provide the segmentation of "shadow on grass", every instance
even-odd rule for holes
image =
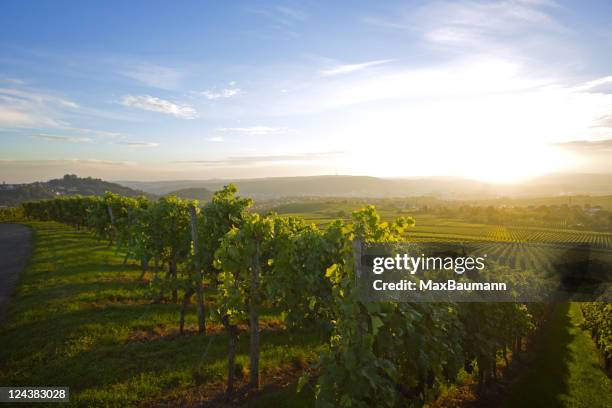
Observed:
[[[190,335],[161,336],[153,341],[130,341],[130,335],[137,331],[158,330],[165,334],[178,326],[180,304],[147,304],[147,284],[130,278],[138,276],[137,267],[122,264],[123,258],[105,244],[89,234],[51,223],[34,224],[36,248],[30,263],[24,272],[20,290],[14,298],[8,324],[0,329],[0,385],[25,386],[35,384],[70,386],[76,401],[81,401],[84,406],[108,405],[119,406],[130,405],[173,392],[179,392],[199,385],[223,381],[226,370],[227,336],[221,331],[208,336]],[[283,330],[261,330],[261,356],[262,372],[315,354],[318,347],[325,343],[325,334],[314,330],[294,332]],[[248,366],[249,335],[243,334],[239,337],[237,361],[244,367]],[[187,325],[197,326],[193,307],[187,318]],[[193,377],[194,369],[204,373],[198,381]],[[278,318],[268,310],[261,318]]]
[[[170,337],[148,342],[126,342],[125,337],[130,331],[162,325],[173,325],[169,318],[178,318],[178,305],[163,305],[115,305],[96,310],[90,308],[53,315],[45,321],[20,325],[0,333],[0,365],[6,369],[5,375],[0,376],[11,385],[28,385],[24,382],[69,385],[75,392],[91,388],[102,388],[129,381],[144,375],[163,382],[165,378],[182,377],[182,381],[189,383],[193,370],[202,365],[210,375],[210,380],[221,380],[225,372],[227,338],[223,332],[205,336],[194,335]],[[273,362],[266,355],[281,359],[288,358],[283,354],[292,353],[287,349],[312,349],[322,343],[323,334],[312,331],[289,332],[280,330],[268,331],[261,332],[262,361]],[[237,351],[239,358],[248,354],[248,335],[240,335]]]
[[[503,406],[508,407],[560,407],[564,406],[560,396],[567,394],[570,371],[569,366],[573,358],[569,346],[575,336],[569,331],[572,324],[569,314],[570,303],[557,304],[547,327],[534,345],[535,359],[518,381],[512,386],[508,393],[508,397]]]

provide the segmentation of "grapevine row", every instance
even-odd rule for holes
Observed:
[[[355,285],[355,242],[399,242],[405,240],[406,232],[415,224],[412,218],[403,217],[391,222],[382,222],[373,205],[353,213],[350,221],[337,220],[320,229],[294,217],[280,217],[274,214],[260,215],[250,211],[252,200],[237,196],[237,189],[230,185],[214,194],[211,201],[201,206],[196,202],[167,197],[152,201],[142,198],[128,198],[108,193],[102,197],[66,197],[22,204],[25,216],[32,219],[57,221],[82,229],[88,229],[126,253],[126,258],[140,262],[143,276],[152,269],[155,290],[154,302],[183,300],[178,324],[183,329],[186,306],[196,297],[199,332],[205,335],[207,316],[222,324],[227,334],[228,357],[227,393],[234,391],[238,323],[248,322],[250,345],[249,387],[259,387],[259,314],[264,307],[275,306],[282,309],[287,327],[296,327],[317,323],[329,331],[329,349],[323,353],[317,365],[316,397],[320,406],[393,406],[423,403],[435,398],[442,386],[456,381],[459,370],[476,371],[482,385],[497,374],[497,358],[519,354],[523,340],[545,316],[542,305],[513,303],[483,304],[368,302],[361,298]],[[204,284],[212,285],[217,295],[214,302],[204,300]],[[303,376],[300,386],[308,383]]]

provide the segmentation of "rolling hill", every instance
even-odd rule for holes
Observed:
[[[153,195],[145,192],[127,187],[114,183],[88,177],[86,178],[80,178],[75,175],[66,175],[60,179],[55,179],[45,182],[38,182],[26,184],[8,184],[0,185],[0,205],[5,206],[13,206],[25,201],[32,201],[51,198],[63,195],[104,195],[107,191],[125,196],[134,197],[143,195],[151,197]]]
[[[393,179],[364,176],[330,176],[286,177],[255,179],[227,180],[185,180],[142,182],[138,181],[122,181],[118,183],[155,194],[163,195],[174,191],[194,188],[215,191],[230,183],[236,184],[242,194],[258,199],[271,199],[283,197],[393,197],[432,196],[445,199],[487,199],[501,197],[530,197],[580,195],[612,195],[612,174],[551,174],[520,183],[512,184],[490,183],[455,177],[428,177]]]
[[[176,196],[180,198],[192,200],[197,200],[200,202],[206,202],[210,200],[213,196],[213,192],[205,188],[186,188],[184,189],[177,190],[166,194],[164,194],[168,196],[172,195]]]

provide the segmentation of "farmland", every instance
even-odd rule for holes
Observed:
[[[30,214],[24,222],[34,230],[35,252],[10,308],[8,324],[0,332],[1,383],[15,385],[42,383],[71,386],[73,405],[180,405],[219,404],[264,406],[279,400],[290,406],[312,406],[315,401],[327,403],[350,399],[355,404],[375,404],[377,393],[389,393],[389,404],[428,404],[471,382],[486,389],[528,346],[535,333],[546,332],[550,313],[561,313],[536,304],[414,305],[404,303],[364,304],[349,295],[352,279],[349,233],[380,240],[447,241],[478,241],[494,259],[526,275],[551,263],[544,252],[534,249],[529,243],[590,244],[601,257],[608,257],[610,233],[557,228],[507,226],[474,223],[427,213],[406,219],[406,211],[381,208],[380,217],[372,206],[356,212],[346,204],[327,206],[306,203],[289,207],[293,212],[278,216],[245,212],[250,202],[235,198],[231,189],[218,192],[212,202],[196,209],[190,202],[170,197],[154,203],[116,196],[59,199],[24,207]],[[251,299],[255,298],[250,272],[260,267],[263,288],[254,327]],[[595,375],[604,394],[610,387],[600,366],[580,367],[578,383]],[[373,376],[375,364],[385,364],[391,375],[397,367],[407,370],[398,377]],[[213,259],[193,256],[197,244],[217,246]],[[253,386],[253,327],[258,333],[257,385]],[[595,346],[585,333],[579,340],[594,347],[581,353],[598,360]],[[591,321],[592,332],[609,319],[599,311]],[[602,354],[608,353],[608,343],[596,338]],[[170,228],[151,241],[148,234],[159,234],[158,228]],[[216,227],[221,241],[208,239]],[[355,370],[354,364],[372,369],[367,373]],[[389,345],[382,349],[375,347],[383,341]],[[572,316],[581,313],[572,305]],[[214,275],[209,264],[221,271]],[[424,342],[436,346],[415,347]],[[411,350],[393,355],[392,350]],[[396,396],[392,389],[404,387]],[[206,274],[198,278],[198,268]]]

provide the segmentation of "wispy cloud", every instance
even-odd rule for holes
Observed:
[[[578,85],[575,89],[579,91],[587,91],[591,93],[599,93],[612,94],[612,76],[607,76],[602,78],[598,78],[594,80],[588,81],[582,84]]]
[[[76,109],[80,106],[73,101],[50,94],[49,93],[21,88],[0,88],[0,100],[7,101],[19,101],[30,102],[40,104],[52,104],[64,107]]]
[[[269,164],[279,164],[281,163],[286,164],[318,161],[333,158],[344,153],[340,151],[332,151],[330,152],[320,152],[297,154],[273,155],[232,156],[222,159],[214,160],[177,161],[173,163],[196,164],[214,165],[221,166],[243,166]]]
[[[147,95],[127,95],[123,98],[122,103],[124,106],[133,107],[145,110],[163,113],[172,115],[176,117],[187,119],[192,119],[197,117],[197,113],[195,109],[189,105],[170,102],[170,101]]]
[[[64,129],[76,132],[89,134],[95,136],[103,137],[108,138],[118,138],[122,136],[121,133],[102,130],[98,130],[85,128],[82,128],[70,126],[66,126]]]
[[[596,119],[595,122],[592,127],[599,128],[612,128],[612,113],[611,113],[604,115]]]
[[[596,154],[608,154],[612,153],[612,139],[607,139],[605,140],[594,141],[586,140],[578,140],[562,143],[555,144],[558,146],[575,152],[581,153]]]
[[[133,166],[137,163],[130,161],[116,161],[96,159],[83,159],[73,158],[71,159],[38,160],[22,160],[0,159],[0,165],[5,165],[9,164],[14,165],[19,165],[28,168],[39,165],[62,165],[74,163],[83,164],[109,166]]]
[[[308,17],[306,13],[302,10],[295,7],[291,7],[286,5],[281,5],[276,7],[276,11],[285,16],[295,20],[303,21],[307,20]]]
[[[41,126],[50,127],[59,127],[68,125],[63,121],[59,119],[60,112],[68,110],[72,112],[79,109],[79,105],[72,101],[41,91],[20,87],[10,88],[4,87],[0,89],[0,127],[15,128],[24,128]]]
[[[477,47],[486,44],[491,45],[500,40],[507,40],[515,34],[521,34],[520,38],[524,38],[525,33],[529,36],[535,33],[550,32],[558,34],[569,30],[550,15],[549,9],[556,8],[556,4],[552,1],[525,1],[511,0],[496,2],[488,2],[467,0],[443,1],[426,2],[422,7],[396,10],[395,17],[366,16],[363,21],[371,25],[389,29],[400,29],[419,33],[427,41],[440,45]]]
[[[181,71],[173,68],[141,62],[131,64],[127,64],[130,66],[119,73],[122,75],[135,80],[141,83],[151,87],[169,90],[175,89],[180,86],[184,75]]]
[[[352,64],[339,65],[335,67],[319,71],[321,76],[334,76],[338,75],[351,73],[369,68],[375,66],[389,63],[394,60],[389,59],[384,60],[377,60],[360,63]]]
[[[25,81],[22,80],[22,79],[11,77],[0,75],[0,81],[7,83],[11,85],[25,85]]]
[[[209,137],[205,139],[206,141],[219,143],[224,142],[224,138],[222,137],[217,136],[215,137]]]
[[[272,134],[287,130],[286,128],[273,127],[263,126],[253,126],[249,127],[234,127],[220,128],[216,130],[224,132],[238,133],[255,136]]]
[[[556,144],[555,146],[575,157],[580,157],[581,171],[585,172],[610,173],[610,164],[612,161],[612,138],[600,140],[577,140]]]
[[[60,135],[54,135],[41,133],[30,136],[33,138],[39,139],[56,142],[61,142],[82,143],[90,143],[94,141],[90,138],[79,137]]]
[[[281,34],[286,37],[291,38],[299,37],[299,29],[308,19],[308,13],[294,5],[279,5],[274,7],[260,8],[248,8],[246,11],[266,18],[270,23],[267,27],[277,33],[273,37],[278,38],[280,33]],[[273,38],[270,36],[263,35],[259,30],[255,31],[250,34],[265,38]]]
[[[0,106],[0,127],[27,127],[42,124],[50,125],[55,124],[50,118],[38,115],[34,112],[27,112],[19,109],[15,109],[7,106]]]
[[[213,100],[225,98],[230,98],[238,95],[242,93],[242,90],[239,88],[227,88],[219,91],[211,90],[207,90],[197,93],[208,98],[206,99]]]
[[[126,145],[132,147],[158,147],[159,143],[152,142],[134,141],[120,141],[122,142],[118,142],[118,144]]]

